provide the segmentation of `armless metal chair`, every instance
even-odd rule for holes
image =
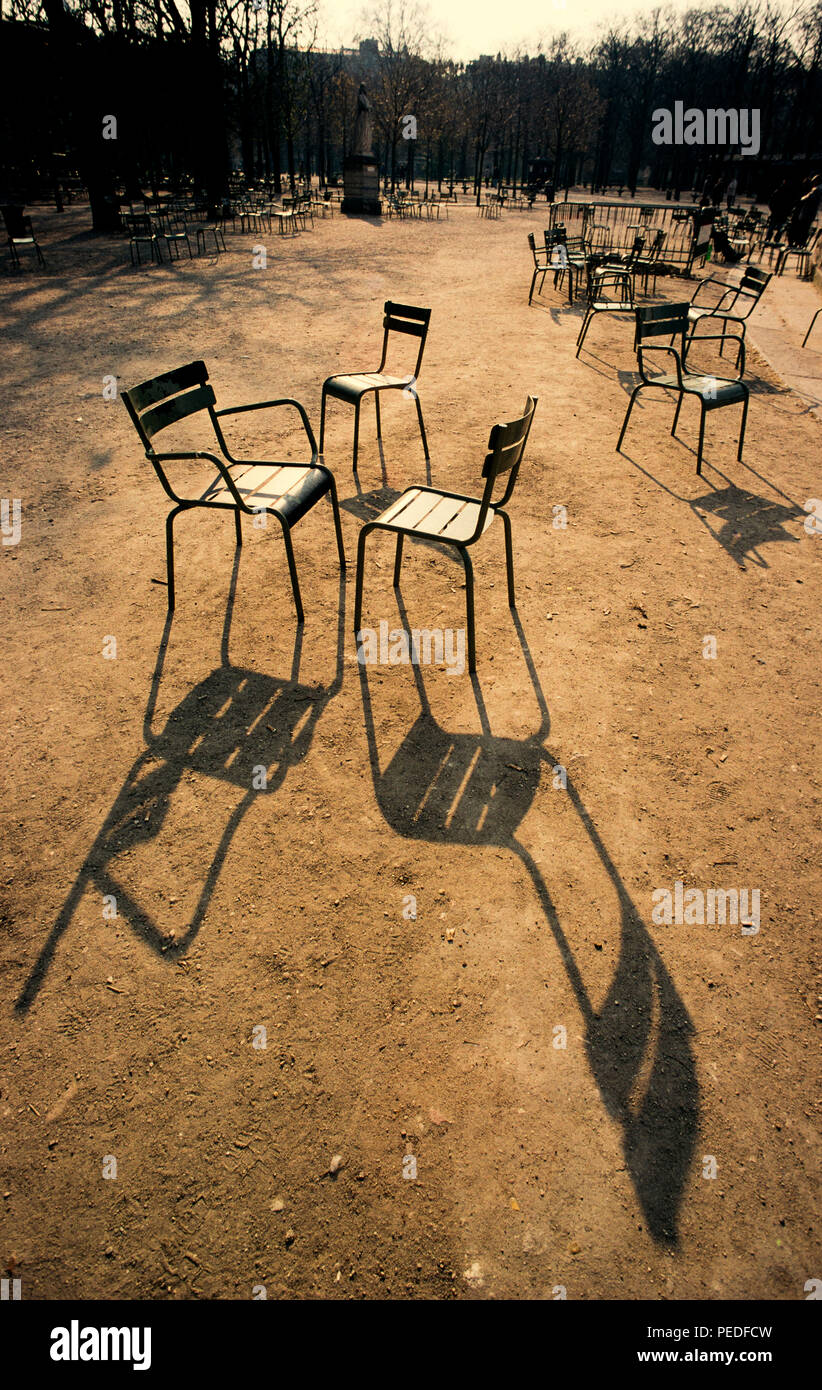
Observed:
[[[678,392],[678,400],[671,433],[675,434],[682,403],[687,394],[699,397],[701,408],[700,426],[696,473],[701,474],[705,422],[707,411],[740,402],[743,406],[737,457],[741,461],[749,399],[749,389],[741,379],[745,365],[745,347],[743,338],[739,338],[740,379],[727,379],[687,371],[687,357],[693,342],[687,335],[689,330],[688,303],[644,307],[636,310],[636,348],[641,381],[632,392],[616,449],[620,451],[635,399],[641,390],[651,387]],[[675,373],[650,376],[646,372],[645,353],[666,353],[674,359]],[[646,339],[656,337],[680,338],[681,350],[661,344],[647,344]],[[713,340],[723,341],[725,334],[718,334],[698,336],[696,343]]]
[[[381,425],[379,393],[386,390],[411,391],[415,402],[420,430],[426,461],[429,455],[421,407],[416,388],[428,332],[431,310],[387,301],[384,306],[384,331],[382,357],[376,372],[331,376],[323,383],[319,453],[323,455],[327,397],[331,397],[355,405],[353,459],[353,472],[357,471],[358,440],[360,407],[364,395],[373,390],[375,397],[377,438],[381,440]],[[387,375],[384,370],[387,360],[391,333],[410,335],[419,338],[419,346],[414,373],[401,377]]]
[[[175,609],[173,522],[178,513],[198,506],[234,512],[237,547],[242,544],[241,516],[271,512],[281,524],[298,620],[302,623],[304,615],[290,532],[292,528],[326,493],[330,494],[341,569],[346,568],[335,482],[331,471],[319,464],[316,443],[307,415],[299,401],[288,398],[215,410],[216,400],[204,361],[196,361],[143,382],[122,393],[123,401],[163,488],[175,506],[166,519],[168,608]],[[288,405],[298,411],[311,451],[311,462],[298,464],[236,459],[230,453],[219,422],[222,417]],[[214,431],[222,458],[207,451],[157,453],[153,441],[157,433],[174,424],[204,411]],[[213,463],[218,471],[204,490],[187,489],[183,496],[173,487],[162,464],[179,460],[201,460]]]
[[[468,635],[469,672],[476,671],[473,566],[467,549],[478,541],[498,515],[502,518],[505,540],[509,607],[516,608],[510,518],[504,510],[513,492],[538,399],[528,396],[523,416],[507,424],[497,424],[491,429],[487,455],[481,472],[486,482],[481,499],[445,492],[426,486],[416,486],[408,489],[374,520],[363,526],[359,534],[354,622],[355,634],[360,630],[366,540],[370,532],[376,529],[392,532],[397,536],[393,585],[399,587],[403,545],[405,536],[453,545],[459,550],[465,568]],[[508,477],[502,496],[494,502],[493,495],[498,479],[506,472]]]
[[[533,271],[529,290],[528,303],[531,304],[538,274],[541,278],[538,294],[542,292],[545,276],[551,267],[547,249],[543,247],[537,247],[534,233],[528,233],[528,241],[533,260]]]

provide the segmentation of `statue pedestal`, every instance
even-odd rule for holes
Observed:
[[[379,172],[377,162],[373,155],[352,155],[344,158],[343,167],[344,197],[340,208],[343,213],[358,215],[379,215],[381,210],[379,195]]]

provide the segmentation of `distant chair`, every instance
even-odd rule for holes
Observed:
[[[173,522],[179,512],[202,507],[234,512],[236,545],[242,545],[241,515],[273,514],[281,525],[298,619],[302,623],[304,616],[290,530],[327,492],[330,496],[341,568],[346,568],[335,482],[331,471],[319,464],[316,442],[304,407],[291,397],[215,411],[215,397],[204,362],[198,360],[143,382],[122,393],[123,401],[163,488],[175,506],[166,519],[168,608],[175,609]],[[288,405],[298,411],[311,451],[311,462],[298,464],[235,459],[231,454],[219,423],[222,417]],[[158,432],[202,412],[206,414],[214,431],[222,458],[207,451],[157,453],[153,441]],[[182,495],[173,487],[162,464],[180,461],[206,460],[216,466],[217,472],[202,492],[196,486]]]
[[[822,228],[811,232],[802,245],[790,243],[781,248],[777,262],[776,274],[781,276],[788,261],[792,256],[797,258],[797,274],[802,278],[810,278],[813,252],[822,234]]]
[[[219,255],[221,251],[225,253],[227,249],[222,226],[218,223],[201,225],[196,228],[196,238],[198,254],[206,254],[208,247],[208,238],[212,238],[215,254]]]
[[[156,259],[158,264],[162,264],[163,260],[157,228],[151,216],[147,214],[125,214],[124,221],[129,237],[129,247],[131,263],[141,265],[142,261],[140,247],[148,244],[150,253],[150,263]]]
[[[177,215],[163,212],[157,215],[157,234],[165,241],[169,262],[172,258],[171,251],[172,245],[175,249],[175,259],[180,259],[180,246],[182,242],[186,245],[190,260],[192,257],[192,251],[185,219]]]
[[[718,276],[710,276],[700,282],[692,297],[688,310],[689,329],[688,338],[693,338],[700,323],[707,320],[721,325],[723,341],[720,348],[720,357],[724,351],[724,340],[726,336],[744,339],[747,320],[759,302],[773,275],[749,264],[745,268],[741,279],[736,285]],[[699,304],[699,296],[710,285],[722,291],[720,299],[713,305]],[[741,330],[740,334],[727,334],[727,324],[737,325]]]
[[[528,233],[528,242],[533,260],[533,271],[529,290],[528,303],[531,304],[537,277],[542,276],[538,293],[541,293],[545,276],[550,268],[549,254],[545,246],[537,247],[534,233]]]
[[[2,205],[2,214],[7,234],[7,241],[13,268],[17,269],[21,268],[20,253],[33,254],[41,267],[45,268],[45,261],[33,229],[31,218],[24,214],[23,206],[11,204]]]
[[[634,267],[635,274],[643,277],[643,292],[647,294],[648,279],[653,276],[653,286],[652,293],[655,293],[661,255],[666,242],[666,234],[663,228],[658,228],[647,254],[641,253],[636,258]]]
[[[701,411],[696,473],[701,473],[706,412],[722,407],[741,403],[743,407],[738,444],[737,458],[741,461],[749,399],[749,389],[741,379],[745,365],[745,346],[743,338],[738,339],[741,365],[739,378],[735,380],[688,372],[687,357],[693,343],[687,336],[689,330],[688,303],[680,303],[638,308],[636,312],[636,348],[641,381],[632,392],[616,448],[620,451],[635,400],[640,391],[649,387],[678,392],[678,400],[671,433],[675,434],[684,395],[694,395],[700,399]],[[675,373],[648,376],[645,364],[645,354],[651,352],[668,354],[674,359]],[[680,338],[681,350],[662,344],[647,344],[646,339],[655,337]],[[701,335],[694,341],[722,340],[723,334]]]
[[[592,273],[589,283],[587,306],[577,341],[576,354],[578,358],[590,325],[596,315],[603,313],[615,314],[619,316],[634,315],[636,310],[632,285],[632,271],[625,267],[600,267],[598,273]]]
[[[459,551],[465,568],[469,669],[472,674],[476,668],[473,566],[467,549],[476,543],[499,515],[504,529],[509,607],[516,607],[510,518],[504,510],[513,492],[538,399],[528,396],[523,416],[507,424],[497,424],[491,429],[487,455],[481,472],[486,482],[481,499],[443,492],[428,486],[410,487],[373,521],[366,523],[359,534],[354,619],[355,634],[360,630],[366,539],[374,529],[392,532],[397,536],[393,585],[399,587],[404,537],[454,545]],[[493,496],[498,479],[506,472],[508,477],[502,496],[495,502]]]
[[[412,394],[415,404],[426,461],[429,455],[420,401],[416,390],[430,322],[431,310],[387,301],[384,306],[384,335],[381,361],[375,372],[331,376],[323,383],[320,434],[320,453],[323,455],[327,397],[331,397],[355,405],[353,456],[353,472],[357,471],[358,442],[360,409],[363,396],[373,391],[375,395],[377,438],[381,440],[381,423],[379,393],[386,390],[400,390]],[[414,336],[420,339],[414,373],[401,377],[385,374],[391,333]]]

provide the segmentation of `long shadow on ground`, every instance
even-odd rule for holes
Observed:
[[[584,1020],[587,1057],[608,1114],[620,1123],[626,1163],[651,1234],[656,1242],[676,1246],[678,1212],[698,1130],[699,1093],[691,1041],[693,1026],[674,985],[571,779],[566,792],[616,892],[620,916],[619,958],[603,1005],[595,1011],[542,873],[516,833],[537,795],[543,771],[556,763],[544,745],[550,726],[549,712],[519,619],[514,620],[542,718],[538,730],[524,739],[496,737],[491,732],[477,677],[472,678],[480,723],[479,733],[453,733],[439,726],[432,714],[418,665],[411,666],[421,706],[419,716],[390,760],[382,765],[365,664],[358,665],[371,768],[378,805],[389,825],[401,835],[443,845],[487,845],[511,849],[528,871]],[[400,599],[403,624],[409,626]]]

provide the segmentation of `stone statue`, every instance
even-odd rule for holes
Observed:
[[[360,83],[357,104],[357,112],[354,126],[352,154],[362,156],[372,156],[373,130],[374,123],[373,108],[367,96],[364,83]]]

